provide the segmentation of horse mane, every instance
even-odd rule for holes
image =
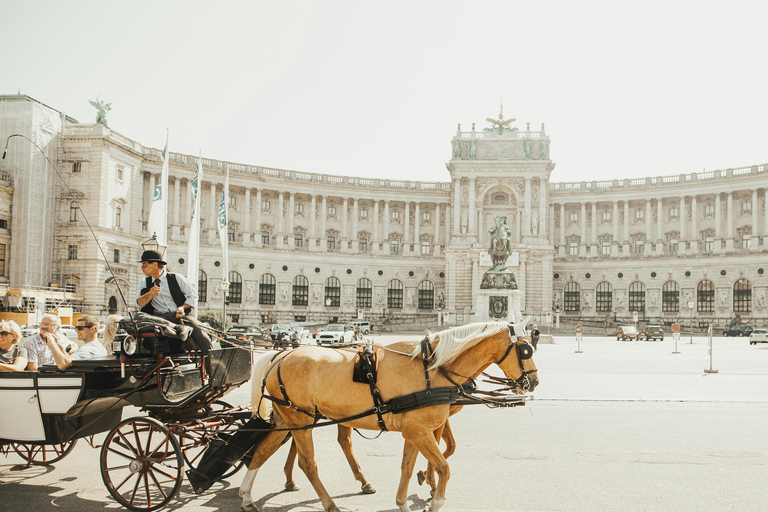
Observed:
[[[508,329],[508,324],[501,322],[477,322],[456,327],[435,333],[429,332],[427,337],[430,343],[437,340],[432,362],[428,365],[430,370],[450,363],[464,352],[486,338],[499,333]],[[418,344],[411,354],[412,358],[421,357],[421,344]]]

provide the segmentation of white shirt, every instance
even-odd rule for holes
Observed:
[[[164,268],[160,276],[159,276],[161,291],[160,295],[151,299],[150,303],[156,312],[174,312],[178,309],[172,297],[168,283],[168,274]],[[175,273],[176,280],[182,293],[186,296],[185,304],[189,305],[193,308],[197,308],[198,295],[195,289],[183,275],[179,273]],[[136,301],[142,294],[142,290],[146,289],[146,283],[147,275],[140,280],[137,290]],[[154,278],[150,277],[154,283]]]
[[[96,340],[86,343],[75,352],[71,357],[74,360],[83,360],[101,357],[105,357],[110,354],[97,338]]]

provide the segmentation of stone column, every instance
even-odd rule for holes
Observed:
[[[327,200],[327,196],[324,195],[322,198],[322,203],[321,205],[322,211],[320,215],[321,222],[320,225],[320,232],[317,237],[321,240],[320,248],[322,252],[327,252],[328,248],[327,243],[328,239],[327,236],[327,219],[328,213]]]
[[[758,220],[758,189],[754,188],[752,194],[751,210],[752,216],[752,226],[749,250],[757,250],[759,237]]]
[[[586,203],[583,201],[581,201],[580,206],[580,242],[579,253],[582,257],[586,255],[587,238],[586,223]]]
[[[715,237],[718,238],[721,236],[721,207],[722,209],[721,200],[721,194],[716,192],[715,197]]]
[[[434,243],[435,247],[439,246],[441,238],[440,233],[440,227],[441,207],[441,203],[435,203],[435,214]]]
[[[253,233],[251,225],[252,208],[251,203],[251,190],[249,186],[245,186],[245,201],[243,215],[243,246],[248,247],[252,246],[252,233]]]
[[[697,223],[697,196],[693,195],[691,198],[691,231],[689,236],[690,244],[690,249],[693,254],[698,253],[698,241],[699,235]]]
[[[210,185],[210,201],[209,210],[208,231],[208,244],[214,244],[216,239],[217,225],[218,214],[217,209],[217,187],[215,183],[211,182]]]
[[[317,246],[316,240],[317,238],[317,194],[312,194],[310,198],[310,210],[308,213],[309,217],[309,221],[308,246],[309,251],[316,250]]]
[[[555,228],[554,224],[555,220],[555,204],[551,204],[549,207],[549,214],[548,221],[549,225],[548,230],[548,239],[549,243],[556,247],[557,247],[555,240]]]
[[[390,201],[385,199],[384,204],[383,229],[382,237],[383,247],[383,254],[390,254],[389,233],[390,211]]]
[[[538,221],[539,231],[538,236],[547,237],[548,225],[547,214],[548,210],[547,205],[548,205],[547,196],[548,188],[546,179],[542,178],[539,181],[539,223]]]
[[[184,191],[183,195],[185,199],[184,203],[182,223],[187,227],[187,223],[191,223],[192,211],[193,206],[192,201],[191,180],[185,179],[184,182]],[[185,241],[189,239],[189,232],[185,227]]]
[[[382,239],[379,227],[379,214],[380,200],[374,200],[373,223],[372,244],[378,244]],[[371,249],[375,252],[379,249],[375,246]]]
[[[415,204],[414,237],[414,244],[416,247],[415,251],[416,255],[421,255],[420,240],[420,202],[416,200]]]
[[[597,232],[597,203],[592,201],[591,206],[591,214],[592,218],[591,225],[591,236],[590,245],[596,248],[598,243]],[[596,252],[591,255],[596,256],[598,252]]]
[[[175,241],[181,240],[180,232],[181,228],[180,216],[181,202],[181,195],[180,178],[174,176],[173,181],[172,225],[171,228],[171,239]]]
[[[450,242],[450,215],[451,205],[446,203],[445,208],[445,217],[446,219],[444,236],[445,234],[445,246]]]
[[[295,211],[295,192],[287,192],[289,200],[288,201],[288,207],[286,213],[286,235],[288,238],[288,248],[293,249],[295,246],[294,225]]]
[[[461,181],[458,178],[453,181],[454,185],[454,201],[453,205],[454,213],[453,234],[457,236],[460,235],[460,228],[461,198],[461,184],[460,186]]]
[[[477,214],[475,201],[476,191],[476,177],[471,177],[469,181],[469,209],[468,230],[468,234],[477,236]]]
[[[657,221],[656,225],[657,229],[657,238],[656,236],[657,241],[664,241],[664,230],[663,207],[663,199],[658,197],[657,202]]]
[[[727,209],[725,217],[726,229],[726,235],[727,239],[726,242],[728,250],[733,248],[733,237],[734,239],[733,227],[734,223],[733,220],[736,216],[733,207],[733,192],[727,192]]]
[[[762,232],[764,236],[768,237],[768,188],[763,188],[763,201],[764,217],[763,230]],[[765,238],[763,246],[764,248],[768,248],[768,238]]]
[[[276,227],[277,236],[276,237],[276,247],[280,249],[284,247],[285,235],[285,230],[284,203],[284,196],[286,192],[278,192],[278,204],[277,209],[275,213]]]
[[[679,244],[683,247],[679,247],[679,250],[684,251],[685,249],[685,241],[687,240],[686,227],[686,219],[687,215],[686,208],[686,196],[681,196],[680,199],[679,211],[680,233],[680,237]]]
[[[623,243],[624,249],[623,254],[628,257],[631,253],[631,244],[629,222],[629,200],[624,200],[624,226]]]
[[[531,193],[531,177],[525,177],[524,200],[524,212],[522,221],[523,227],[522,235],[527,236],[531,236],[531,204],[532,200]]]
[[[405,205],[404,232],[402,248],[402,255],[408,255],[411,242],[410,233],[410,201],[406,200]]]
[[[262,200],[262,190],[257,188],[256,193],[256,203],[254,219],[254,231],[255,229],[254,246],[257,247],[262,247],[261,232],[261,222]]]
[[[646,241],[644,245],[644,253],[647,254],[651,253],[651,248],[653,244],[653,233],[652,210],[651,199],[646,199],[645,221],[646,235]]]
[[[348,220],[349,216],[348,210],[349,204],[349,199],[345,196],[342,201],[341,222],[340,247],[341,252],[348,252],[349,242],[350,237],[349,234],[349,224]]]
[[[352,231],[350,236],[352,243],[352,252],[356,254],[359,252],[358,220],[359,218],[359,201],[356,197],[353,201],[352,222]]]
[[[565,256],[568,250],[566,246],[565,228],[566,224],[566,218],[565,203],[560,203],[560,238],[559,242],[561,247],[560,256]]]
[[[619,224],[618,205],[618,201],[613,201],[612,221],[612,225],[613,237],[611,247],[611,255],[614,257],[618,256],[618,249],[620,245],[619,234]]]

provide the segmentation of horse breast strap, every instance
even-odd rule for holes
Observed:
[[[379,427],[381,431],[388,431],[382,416],[382,407],[384,403],[376,384],[377,379],[378,361],[378,356],[379,346],[366,345],[357,352],[355,358],[355,362],[353,370],[353,382],[366,383],[369,385],[374,405],[373,411],[376,413]]]

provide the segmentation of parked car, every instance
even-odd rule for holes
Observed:
[[[646,341],[653,339],[658,339],[662,341],[664,340],[664,331],[661,325],[647,325],[643,331],[642,335]]]
[[[366,321],[354,321],[349,323],[353,329],[358,330],[364,335],[368,335],[371,330],[371,326],[370,322]]]
[[[307,328],[302,325],[296,324],[291,324],[291,331],[298,335],[299,340],[305,340],[311,337],[311,333]]]
[[[319,334],[325,331],[327,327],[328,326],[323,326],[325,327],[320,327],[314,331],[312,332],[311,337],[314,339],[316,339],[318,334]]]
[[[289,334],[291,329],[289,324],[273,324],[270,329],[270,336],[272,340],[277,340],[278,334],[283,333],[289,336],[284,339],[288,339],[290,338]]]
[[[245,339],[251,337],[256,337],[263,338],[267,337],[265,331],[261,328],[257,326],[247,325],[235,325],[227,328],[227,333],[237,336],[239,338]]]
[[[634,326],[621,326],[617,328],[617,340],[633,340],[631,339],[638,340],[639,338],[639,334],[637,330]]]
[[[354,331],[349,325],[339,324],[329,324],[324,331],[318,334],[316,339],[318,344],[345,343],[353,341],[354,335]]]
[[[742,325],[734,326],[727,328],[723,331],[723,336],[750,336],[753,330],[751,327]]]
[[[40,328],[39,324],[35,324],[31,325],[22,326],[21,331],[22,337],[26,338],[29,337],[33,336],[39,332],[39,328]]]
[[[63,334],[68,338],[75,340],[77,339],[77,332],[74,325],[62,325],[59,331],[59,332]]]
[[[750,346],[759,343],[768,343],[768,331],[765,329],[754,329],[751,333],[749,339]]]

